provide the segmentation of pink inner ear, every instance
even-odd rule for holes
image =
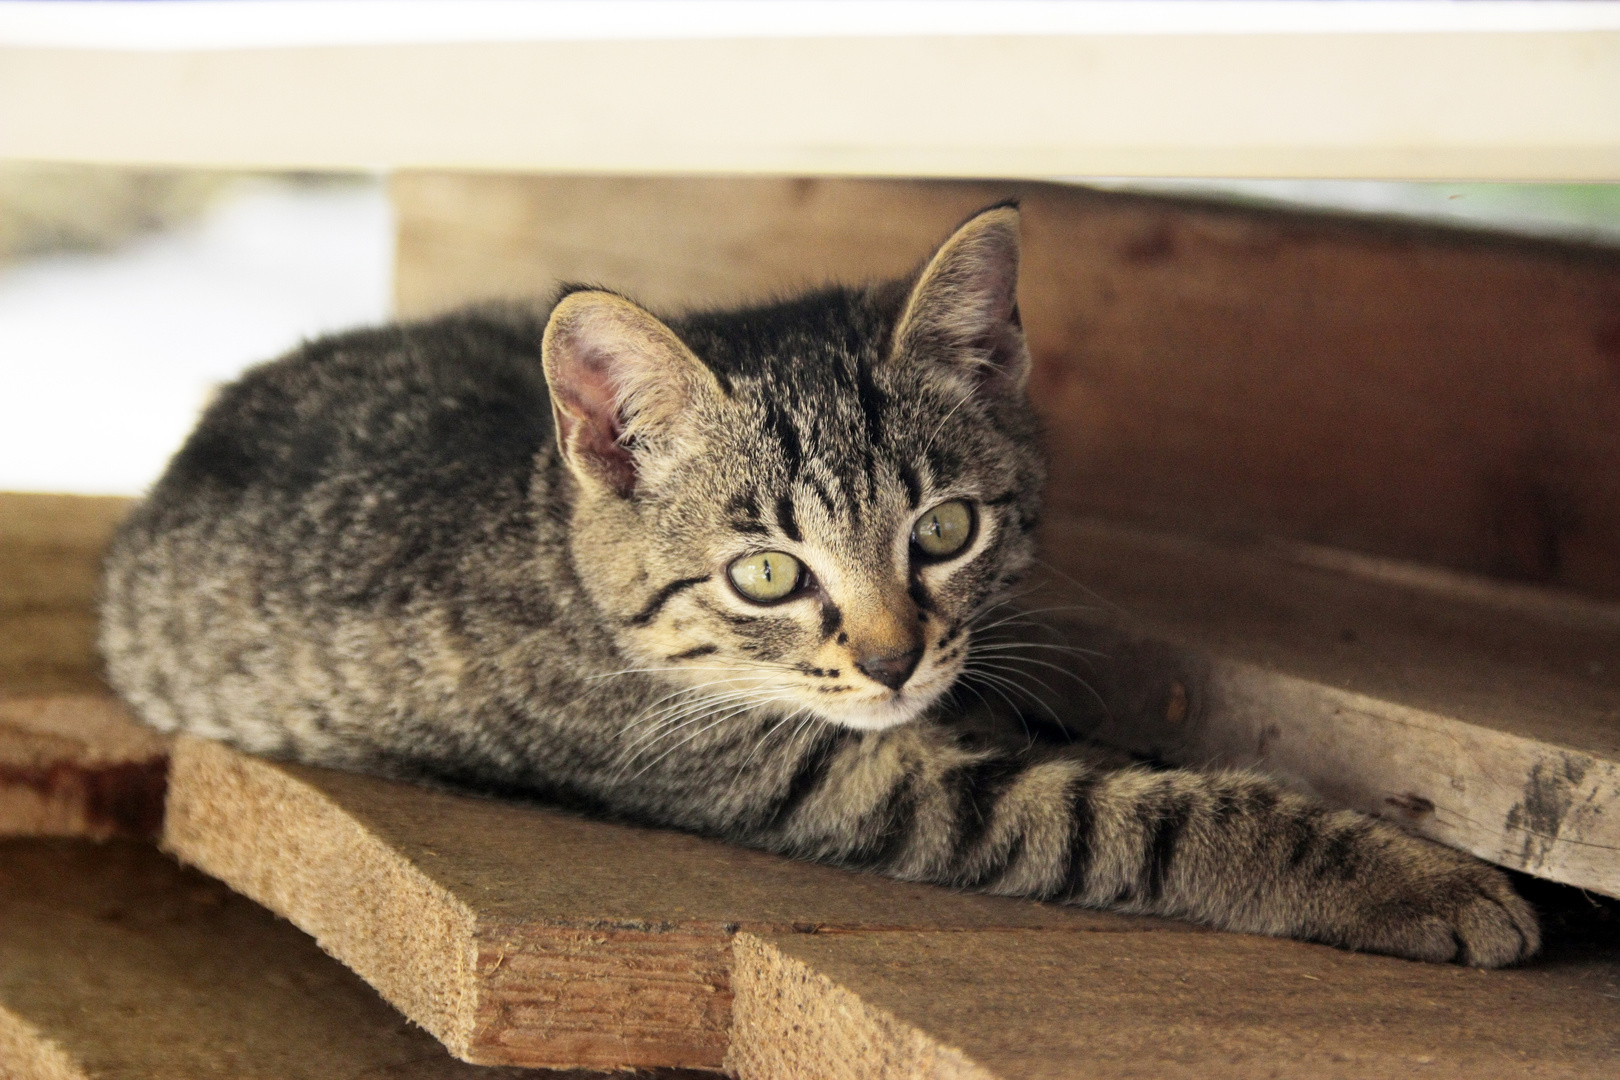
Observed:
[[[628,495],[635,485],[635,469],[632,455],[620,442],[623,431],[611,358],[603,352],[585,347],[576,341],[568,343],[563,352],[566,361],[558,369],[556,383],[551,389],[564,407],[558,411],[560,441],[579,459],[580,464],[614,487],[621,494]]]

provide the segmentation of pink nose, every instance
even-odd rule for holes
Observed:
[[[860,671],[872,679],[894,690],[899,690],[915,671],[923,653],[923,648],[919,646],[903,652],[870,655],[857,660],[856,665]]]

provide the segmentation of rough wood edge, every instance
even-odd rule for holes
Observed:
[[[435,1036],[455,1055],[468,1061],[476,1007],[474,917],[464,904],[366,831],[317,792],[267,763],[198,738],[182,737],[175,742],[162,848],[292,921],[374,987],[388,1001]]]
[[[22,1018],[0,1006],[0,1080],[91,1080],[69,1053]]]
[[[801,1080],[811,1076],[828,1080],[874,1080],[899,1077],[929,1077],[941,1080],[998,1080],[962,1053],[901,1020],[775,948],[768,937],[740,931],[733,942],[733,1021],[731,1045],[725,1060],[726,1069],[741,1080]]]
[[[206,740],[183,736],[177,742],[162,846],[294,923],[464,1061],[482,1065],[608,1069],[649,1067],[720,1068],[730,1017],[729,941],[718,927],[713,934],[606,926],[585,929],[485,920],[331,798],[278,763],[261,760]]]
[[[152,839],[161,830],[168,769],[169,739],[136,723],[116,700],[105,694],[61,694],[0,699],[0,836],[79,836],[102,840],[118,837]]]
[[[566,1069],[620,1069],[668,1067],[719,1070],[728,1044],[732,1003],[730,942],[725,935],[605,927],[587,930],[565,927],[482,928],[477,942],[478,1010],[469,1059],[478,1063]]]

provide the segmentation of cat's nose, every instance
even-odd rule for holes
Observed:
[[[894,690],[899,690],[914,672],[923,654],[923,649],[920,645],[906,651],[881,654],[870,654],[857,660],[856,665],[859,670],[870,678]]]

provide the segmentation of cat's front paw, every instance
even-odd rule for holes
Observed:
[[[1470,856],[1398,833],[1360,884],[1365,891],[1353,925],[1340,943],[1349,947],[1434,962],[1453,962],[1480,967],[1498,967],[1526,960],[1540,949],[1539,923],[1533,908],[1517,894],[1505,873]]]

